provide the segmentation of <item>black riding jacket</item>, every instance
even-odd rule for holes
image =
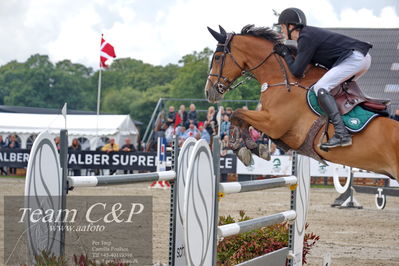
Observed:
[[[353,50],[356,50],[365,55],[367,54],[372,45],[368,43],[337,33],[320,28],[309,26],[305,26],[300,32],[297,42],[297,54],[295,58],[288,54],[288,55],[284,57],[292,73],[297,77],[302,77],[306,68],[309,63],[315,64],[319,64],[329,69],[337,65],[352,54]]]

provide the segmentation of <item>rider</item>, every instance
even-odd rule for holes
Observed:
[[[331,121],[335,129],[335,135],[327,142],[322,144],[320,148],[332,148],[340,146],[349,146],[353,143],[351,136],[344,125],[336,104],[335,99],[331,96],[330,91],[343,82],[353,77],[356,80],[366,73],[370,66],[371,62],[371,58],[368,52],[372,45],[352,38],[317,27],[307,26],[305,14],[299,8],[287,8],[280,15],[278,21],[285,38],[289,40],[297,40],[297,53],[295,59],[291,54],[289,48],[283,44],[276,44],[274,48],[275,52],[284,58],[292,74],[299,78],[303,78],[306,67],[310,63],[319,64],[329,69],[317,83],[313,87],[318,99],[320,105]]]

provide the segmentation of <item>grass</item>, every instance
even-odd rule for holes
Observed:
[[[334,185],[328,185],[318,184],[314,184],[310,186],[312,187],[310,188],[334,188]]]
[[[17,176],[14,175],[10,176],[0,176],[0,178],[16,178],[21,179],[26,177],[24,176]]]

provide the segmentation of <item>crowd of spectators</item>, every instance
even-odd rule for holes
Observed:
[[[179,147],[181,146],[188,137],[193,137],[197,139],[205,139],[212,146],[212,137],[219,134],[221,147],[221,155],[224,156],[233,152],[229,147],[229,135],[231,124],[230,120],[233,112],[233,109],[229,107],[224,108],[222,105],[217,111],[214,106],[209,106],[207,112],[205,119],[201,121],[198,116],[195,104],[190,104],[188,113],[185,106],[186,105],[180,105],[179,109],[176,113],[174,106],[169,106],[169,111],[165,117],[165,125],[164,135],[169,145],[171,145],[173,140],[174,135],[177,135]],[[249,127],[249,132],[252,139],[259,144],[269,144],[269,140],[267,136],[261,133],[253,127]],[[285,153],[275,145],[271,145],[270,150],[272,155],[282,155]],[[219,111],[221,119],[219,130],[217,119]],[[257,105],[256,110],[261,110],[261,105]],[[248,110],[248,106],[244,106],[241,108]]]
[[[179,147],[181,146],[188,137],[193,137],[197,139],[204,139],[212,146],[212,137],[219,134],[221,142],[221,156],[232,153],[232,151],[229,147],[229,133],[231,125],[230,119],[234,109],[227,107],[224,109],[222,105],[217,111],[214,106],[209,106],[204,120],[200,120],[196,110],[196,106],[194,104],[190,104],[188,113],[185,106],[186,105],[180,105],[179,109],[176,113],[174,106],[169,106],[168,110],[169,110],[165,117],[165,124],[164,135],[169,145],[171,145],[173,140],[174,135],[177,135]],[[251,138],[258,143],[268,143],[268,138],[251,126],[249,130]],[[220,113],[221,121],[219,130],[217,119],[219,111]],[[282,151],[275,147],[275,154],[283,154]],[[242,108],[248,110],[247,105]],[[262,108],[259,105],[257,109]]]

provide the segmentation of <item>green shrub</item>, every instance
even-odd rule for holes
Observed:
[[[288,232],[289,226],[286,222],[282,224],[278,224],[271,226],[262,228],[238,235],[227,237],[220,241],[217,248],[217,255],[218,265],[234,265],[251,259],[282,248],[288,246]],[[303,262],[307,263],[306,257],[310,252],[311,249],[319,239],[319,237],[313,233],[306,233],[304,239]],[[252,219],[251,217],[246,216],[244,211],[240,211],[237,221],[229,215],[228,217],[221,216],[219,220],[219,225],[234,223]],[[306,224],[306,229],[308,228],[308,224]]]

